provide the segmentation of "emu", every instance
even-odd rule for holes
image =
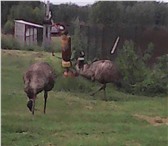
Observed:
[[[44,91],[44,115],[46,112],[46,104],[48,95],[48,91],[52,90],[53,86],[54,88],[55,80],[56,76],[54,71],[53,69],[48,63],[44,62],[40,62],[32,64],[24,74],[23,78],[24,82],[24,90],[27,95],[27,96],[29,99],[27,106],[34,116],[35,105],[35,101],[37,94],[43,91]]]
[[[103,84],[97,91],[91,94],[91,96],[95,95],[98,91],[104,90],[104,98],[107,102],[106,94],[106,90],[105,92],[107,82],[108,83],[113,83],[119,87],[121,85],[120,82],[120,75],[119,71],[117,67],[112,61],[108,60],[100,60],[93,62],[90,64],[84,64],[84,63],[83,59],[79,57],[79,58],[76,65],[76,69],[79,74],[80,75],[92,81],[97,81],[102,84]]]

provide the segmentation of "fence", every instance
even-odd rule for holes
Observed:
[[[145,50],[147,48],[148,44],[152,42],[153,43],[155,47],[154,56],[156,57],[164,54],[168,52],[166,51],[168,47],[168,36],[168,28],[164,27],[150,26],[151,27],[147,26],[144,27],[135,25],[129,26],[121,26],[123,25],[117,26],[106,26],[106,27],[102,25],[87,25],[81,24],[80,27],[80,31],[83,35],[84,33],[82,40],[86,39],[86,45],[85,50],[87,58],[93,60],[94,58],[103,59],[108,59],[112,60],[115,59],[118,50],[122,48],[125,41],[126,40],[133,40],[138,48],[141,48],[141,50]],[[118,44],[116,52],[112,56],[110,53],[115,41],[118,36],[120,36],[120,40]],[[71,32],[74,32],[74,25],[72,29],[71,27]]]

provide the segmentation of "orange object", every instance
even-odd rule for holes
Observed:
[[[74,71],[67,71],[69,72],[65,71],[63,75],[65,76],[63,77],[77,77],[78,75],[79,74],[72,72]]]
[[[63,75],[65,76],[63,77],[68,77],[68,72],[66,70]]]
[[[68,35],[64,35],[66,34],[62,35],[61,39],[61,43],[62,55],[62,59],[65,61],[70,61],[71,57],[71,37]]]

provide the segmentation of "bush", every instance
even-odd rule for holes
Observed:
[[[1,40],[1,47],[2,49],[15,50],[20,50],[35,51],[39,51],[43,50],[43,48],[37,45],[33,45],[27,46],[26,45],[24,46],[20,45],[18,41],[11,35],[2,35]]]
[[[167,61],[168,63],[168,55],[164,55],[158,58],[158,63],[156,64],[155,65],[153,69],[151,69],[151,71],[146,77],[144,81],[139,85],[141,89],[146,95],[150,94],[154,95],[159,94],[168,94],[168,69],[167,71],[168,66]]]
[[[121,49],[117,58],[117,63],[119,66],[121,73],[123,77],[122,86],[125,91],[133,94],[137,94],[150,95],[150,96],[158,94],[168,94],[168,73],[167,69],[168,63],[167,65],[168,60],[168,56],[166,55],[163,56],[159,58],[158,62],[152,69],[147,66],[148,61],[151,57],[153,48],[154,48],[153,44],[149,44],[147,49],[142,56],[138,56],[136,52],[138,52],[137,51],[133,42],[131,41],[126,41],[124,44],[123,48]]]
[[[127,92],[135,92],[134,89],[134,88],[138,82],[142,82],[144,79],[148,71],[148,69],[145,64],[145,63],[141,57],[136,54],[136,50],[133,42],[131,41],[126,41],[123,47],[119,53],[119,54],[117,58],[117,63],[119,66],[121,72],[123,76],[123,80],[122,85]]]
[[[14,23],[10,20],[9,20],[5,23],[4,28],[4,33],[7,34],[13,34],[14,27]]]
[[[1,47],[2,49],[6,49],[13,50],[11,49],[16,50],[20,50],[21,48],[21,47],[18,41],[11,35],[2,35],[1,40]]]

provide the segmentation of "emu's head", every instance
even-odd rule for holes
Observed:
[[[28,92],[26,92],[27,96],[29,99],[28,103],[27,101],[27,106],[30,111],[32,111],[33,101],[32,99],[34,95],[31,90],[28,90]]]
[[[79,56],[77,60],[76,67],[77,72],[78,72],[82,69],[83,69],[84,64],[85,60],[85,58],[84,60],[85,55],[84,51],[80,51]]]
[[[27,106],[30,111],[32,111],[33,101],[32,100],[34,96],[33,91],[29,86],[29,83],[27,86],[26,84],[24,90],[29,100],[27,103]]]

